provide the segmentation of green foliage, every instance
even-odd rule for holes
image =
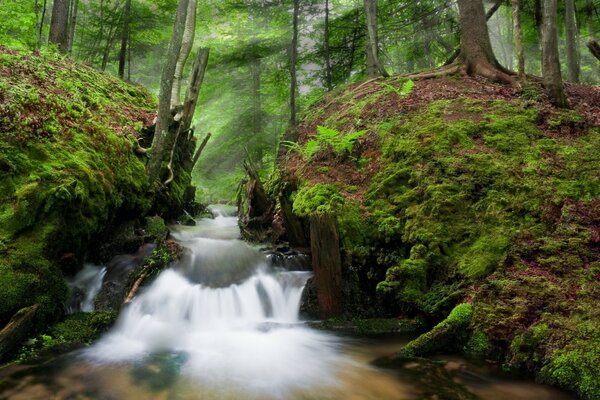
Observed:
[[[491,346],[488,338],[485,332],[479,330],[475,330],[472,334],[467,343],[464,350],[468,353],[483,356],[487,354]]]
[[[586,398],[593,399],[600,397],[600,371],[597,366],[600,365],[600,342],[596,342],[595,344],[586,348],[557,350],[551,357],[550,362],[541,369],[540,374],[543,380],[547,383],[560,386],[575,391]]]
[[[80,252],[90,239],[112,220],[117,213],[137,213],[150,208],[150,200],[146,197],[144,161],[135,156],[132,143],[136,137],[135,127],[154,111],[155,105],[152,96],[139,87],[124,83],[86,67],[45,55],[15,53],[0,47],[0,86],[6,88],[0,97],[0,204],[0,288],[2,292],[0,304],[0,321],[5,322],[20,308],[40,303],[39,323],[51,320],[62,313],[62,305],[67,296],[67,289],[56,260],[64,254]]]
[[[348,155],[351,153],[355,143],[359,138],[365,135],[369,131],[363,130],[354,132],[347,134],[340,134],[339,131],[322,126],[318,126],[315,138],[310,140],[303,146],[292,144],[291,148],[299,152],[305,160],[311,159],[315,154],[328,148],[332,150],[337,156],[343,157]]]
[[[384,82],[379,82],[380,85],[391,91],[395,93],[400,97],[408,97],[413,90],[414,86],[414,81],[410,79],[409,79],[405,81],[404,81],[400,89],[396,88],[396,87],[391,85]]]
[[[293,212],[299,216],[309,216],[314,214],[335,213],[338,208],[344,203],[344,199],[340,194],[336,186],[332,184],[323,185],[319,184],[311,186],[304,186],[296,193],[293,199]]]

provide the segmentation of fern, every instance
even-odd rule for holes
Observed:
[[[407,80],[403,83],[401,88],[399,89],[389,84],[382,82],[379,84],[381,85],[389,90],[394,92],[395,93],[400,97],[407,97],[411,93],[414,88],[414,81],[410,79],[408,80]]]

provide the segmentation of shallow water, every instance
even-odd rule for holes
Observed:
[[[238,240],[239,232],[235,218],[220,213],[214,220],[201,220],[197,227],[177,227],[173,236],[191,251],[180,262],[164,272],[123,311],[115,327],[91,347],[36,366],[13,366],[0,371],[0,399],[30,400],[41,399],[190,399],[511,399],[570,399],[564,393],[529,381],[509,378],[487,364],[478,365],[456,357],[408,362],[393,370],[378,369],[369,365],[373,360],[398,350],[409,338],[397,337],[362,340],[339,336],[307,327],[298,318],[302,289],[310,273],[272,269],[263,254]]]

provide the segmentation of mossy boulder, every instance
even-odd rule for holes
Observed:
[[[151,207],[152,200],[147,194],[147,181],[144,159],[135,154],[139,131],[152,123],[156,106],[154,97],[141,87],[124,82],[53,54],[19,53],[0,47],[0,326],[19,309],[34,304],[40,304],[38,326],[43,326],[61,314],[68,290],[62,276],[81,261],[85,248],[102,232],[115,221],[142,215]]]
[[[375,81],[343,87],[308,110],[298,127],[299,145],[279,160],[279,185],[298,188],[291,196],[297,215],[309,215],[324,209],[337,215],[343,251],[344,279],[351,280],[372,312],[384,316],[422,316],[434,326],[460,302],[472,304],[472,318],[465,330],[464,340],[455,349],[496,359],[511,367],[523,367],[539,374],[541,379],[570,389],[590,398],[600,397],[600,391],[591,383],[596,376],[592,367],[600,324],[597,308],[599,267],[600,181],[600,88],[576,85],[566,86],[572,110],[556,109],[544,99],[542,88],[535,82],[522,89],[491,83],[477,78],[455,77],[416,81],[410,95],[397,94],[406,79],[394,77],[383,82]],[[308,155],[304,149],[319,136],[319,127],[326,127],[342,135],[365,131],[355,142],[352,151],[343,159],[323,151]],[[582,359],[576,369],[566,369],[567,360]],[[357,307],[345,307],[350,314]]]

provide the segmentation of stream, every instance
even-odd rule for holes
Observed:
[[[102,399],[121,400],[154,399],[158,400],[227,399],[524,399],[571,399],[575,397],[552,388],[502,373],[497,367],[452,356],[409,362],[394,370],[377,369],[369,364],[376,358],[393,353],[412,338],[400,336],[363,339],[341,336],[307,327],[298,317],[302,291],[311,272],[291,270],[272,264],[264,254],[241,240],[236,218],[219,209],[215,209],[216,219],[202,219],[193,227],[173,227],[173,237],[188,250],[179,262],[163,272],[124,309],[113,329],[88,348],[64,355],[41,365],[16,365],[0,371],[0,399]],[[102,267],[87,266],[83,273],[74,280],[73,287],[87,287],[97,292],[104,272]],[[92,302],[89,291],[82,294],[78,309],[89,312]]]

